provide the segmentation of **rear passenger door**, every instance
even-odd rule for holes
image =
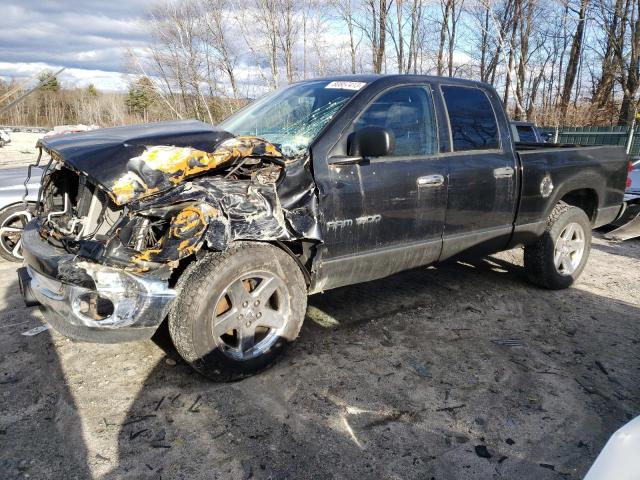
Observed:
[[[474,86],[442,85],[441,90],[450,126],[451,151],[448,155],[449,169],[448,201],[441,260],[471,248],[488,251],[499,250],[506,247],[512,231],[517,199],[517,166],[507,128],[499,128],[508,124],[503,111],[495,102],[500,100],[489,97],[493,92]]]

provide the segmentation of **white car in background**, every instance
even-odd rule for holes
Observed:
[[[11,142],[11,138],[8,131],[5,129],[0,128],[0,147],[2,147]]]
[[[637,417],[628,423],[615,432],[608,441],[583,480],[637,480],[640,476],[640,457],[638,454],[640,451],[640,417]]]
[[[640,159],[637,157],[630,162],[626,188],[624,198],[625,211],[612,225],[618,228],[607,233],[604,238],[620,241],[640,237]]]
[[[18,167],[0,170],[0,257],[10,261],[22,262],[21,245],[21,237],[24,226],[31,220],[33,210],[36,204],[42,173],[42,169],[32,166],[30,179],[27,185],[28,189],[28,194],[24,202],[25,186],[24,184],[28,174],[28,167]]]

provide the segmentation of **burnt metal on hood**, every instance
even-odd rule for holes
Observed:
[[[134,211],[149,211],[169,205],[186,205],[181,213],[175,217],[167,235],[161,244],[137,253],[118,243],[118,237],[108,247],[107,257],[119,256],[123,262],[129,261],[143,269],[152,264],[171,262],[196,252],[206,243],[211,250],[222,251],[232,242],[241,240],[266,241],[291,241],[297,239],[321,241],[317,220],[317,200],[313,178],[309,169],[309,157],[301,157],[291,160],[284,166],[273,165],[261,168],[251,179],[231,179],[218,176],[202,176],[183,183],[170,190],[151,197],[133,201],[129,207]]]
[[[211,152],[204,151],[189,147],[161,146],[148,147],[140,156],[132,158],[127,165],[128,171],[107,188],[115,203],[121,205],[170,189],[181,183],[186,179],[205,172],[212,171],[250,157],[280,159],[284,156],[276,146],[262,139],[244,136],[231,138],[223,141]]]
[[[106,188],[111,185],[128,170],[127,162],[143,153],[147,147],[157,145],[170,145],[178,147],[189,147],[204,151],[212,151],[223,141],[234,136],[232,134],[197,120],[163,122],[107,128],[73,134],[52,136],[39,140],[38,145],[53,156],[56,160],[63,161],[74,169],[85,174],[97,183]]]
[[[138,271],[147,271],[175,267],[178,260],[197,252],[206,244],[209,249],[222,251],[233,241],[291,241],[303,239],[321,243],[322,238],[318,223],[318,202],[315,182],[312,174],[309,155],[285,158],[275,145],[255,137],[236,137],[201,122],[187,121],[99,130],[80,134],[42,140],[40,145],[56,159],[85,174],[105,189],[117,205],[126,205],[121,221],[114,225],[107,238],[86,238],[75,242],[74,253],[82,258]],[[138,245],[134,232],[145,232],[145,222],[164,226],[152,235],[153,241]],[[161,212],[172,211],[171,217]]]

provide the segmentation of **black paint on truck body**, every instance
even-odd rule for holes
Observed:
[[[626,158],[622,148],[601,146],[585,147],[547,144],[518,146],[513,140],[506,111],[492,86],[478,82],[429,76],[391,75],[337,77],[368,83],[327,126],[311,146],[313,170],[319,198],[319,220],[323,241],[318,250],[311,291],[319,291],[383,277],[403,270],[436,262],[464,253],[485,254],[532,242],[543,232],[549,212],[557,202],[576,191],[587,201],[594,202],[593,226],[605,225],[618,214],[623,198],[626,173]],[[358,116],[381,95],[393,89],[417,85],[425,87],[432,93],[438,139],[438,152],[422,156],[369,158],[349,165],[338,161],[348,155],[348,140]],[[452,130],[443,92],[448,86],[479,90],[487,97],[497,122],[498,144],[492,149],[455,151]],[[445,178],[441,186],[422,188],[417,184],[418,178],[440,174]],[[540,190],[548,177],[554,186],[548,195],[543,195]]]
[[[273,242],[285,247],[305,269],[311,293],[379,278],[410,268],[431,264],[462,254],[485,254],[533,242],[543,233],[550,210],[562,199],[585,209],[595,227],[609,222],[618,214],[623,198],[627,166],[623,148],[609,147],[514,143],[505,109],[494,89],[487,84],[459,79],[412,75],[356,75],[324,79],[359,85],[356,92],[316,136],[305,153],[274,163],[266,162],[277,175],[272,179],[258,180],[260,170],[250,179],[227,178],[228,169],[213,169],[131,202],[126,211],[134,223],[138,211],[159,209],[186,201],[208,204],[207,228],[197,243],[188,241],[179,258],[196,253],[205,243],[209,249],[223,250],[234,240]],[[210,152],[238,136],[195,120],[123,127],[43,140],[40,145],[57,160],[107,189],[130,168],[130,160],[152,145],[188,146]],[[378,157],[355,157],[349,146],[365,115],[387,114],[387,109],[398,109],[394,117],[412,126],[404,131],[396,125],[381,125],[404,138],[389,155]],[[102,239],[82,241],[79,251],[71,252],[94,262],[110,262],[127,269],[135,255],[114,240],[104,248]],[[137,265],[145,271],[177,261],[177,249],[159,248],[140,257]],[[405,99],[404,105],[393,104],[394,95]],[[262,164],[257,152],[254,164]]]

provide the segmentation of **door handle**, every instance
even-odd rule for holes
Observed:
[[[442,186],[444,183],[444,177],[441,175],[435,174],[437,175],[432,175],[422,176],[417,178],[417,183],[418,187],[433,187]]]
[[[360,156],[335,156],[328,159],[329,165],[344,166],[342,165],[368,165],[370,162],[368,158]]]
[[[494,169],[493,173],[495,178],[508,178],[513,176],[514,174],[514,169],[511,167],[500,167],[502,168],[498,168]]]

